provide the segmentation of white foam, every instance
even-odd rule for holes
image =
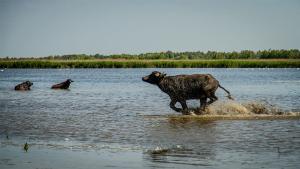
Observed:
[[[278,108],[278,107],[265,102],[261,102],[251,101],[253,102],[240,103],[236,101],[229,100],[227,101],[218,101],[208,106],[205,112],[205,114],[214,115],[250,115],[265,114],[274,115],[285,114],[289,114],[288,112],[284,112]]]

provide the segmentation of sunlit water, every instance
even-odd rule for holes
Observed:
[[[74,150],[77,154],[70,163],[76,163],[73,167],[57,164],[50,167],[48,163],[42,164],[44,168],[83,168],[82,164],[99,162],[104,165],[96,164],[88,168],[107,167],[122,167],[126,166],[130,168],[151,167],[158,168],[173,167],[177,168],[188,167],[193,168],[206,167],[211,168],[296,168],[300,167],[300,120],[228,121],[201,122],[192,120],[176,121],[158,116],[149,119],[147,115],[155,115],[178,114],[169,108],[169,97],[163,93],[155,86],[142,82],[141,77],[150,74],[154,69],[6,69],[0,72],[0,133],[1,138],[0,159],[0,168],[9,167],[22,168],[21,161],[14,161],[13,157],[20,150],[8,147],[21,147],[26,141],[31,145],[28,153],[36,154],[42,159],[43,149],[40,153],[38,148],[49,150],[54,155],[48,155],[54,159],[64,155],[71,155]],[[276,106],[285,111],[300,112],[300,69],[155,69],[171,75],[179,74],[210,73],[216,77],[225,88],[229,90],[238,102],[257,101],[267,102]],[[63,81],[68,78],[74,80],[69,90],[50,90],[51,85]],[[15,85],[28,79],[33,82],[32,90],[27,92],[13,91]],[[226,100],[226,93],[218,88],[217,95],[220,100]],[[199,101],[189,101],[188,106],[193,107],[199,106]],[[81,156],[88,158],[88,161],[80,162]],[[113,157],[110,164],[106,164],[109,157]],[[30,160],[36,163],[34,155]],[[128,160],[133,163],[121,163]]]

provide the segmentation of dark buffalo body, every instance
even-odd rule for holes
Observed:
[[[51,88],[54,89],[68,89],[70,85],[73,81],[71,79],[67,79],[67,80],[58,84],[53,85]]]
[[[165,74],[155,71],[149,75],[142,78],[143,81],[156,85],[164,92],[168,94],[171,98],[170,107],[174,110],[178,112],[183,110],[183,114],[188,113],[188,108],[185,100],[195,99],[199,99],[201,104],[200,108],[203,112],[207,105],[212,103],[218,99],[215,95],[215,92],[219,87],[225,90],[229,94],[228,97],[231,98],[230,93],[220,85],[218,80],[215,79],[212,75],[208,74],[199,74],[187,75],[167,76]],[[182,105],[182,109],[176,108],[175,105],[178,101]],[[206,100],[209,99],[209,102]]]
[[[19,90],[23,91],[30,90],[30,88],[33,84],[33,83],[29,81],[26,81],[22,83],[15,86],[15,90]]]

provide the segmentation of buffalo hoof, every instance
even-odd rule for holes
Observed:
[[[195,110],[195,114],[198,115],[202,115],[206,113],[206,109],[199,108],[199,110],[198,108],[196,112]]]
[[[191,114],[189,110],[183,110],[180,112],[184,115],[190,115]]]
[[[195,114],[198,115],[202,115],[203,113],[203,112],[199,110],[200,111],[196,111]]]

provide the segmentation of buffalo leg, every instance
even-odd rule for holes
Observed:
[[[173,100],[171,100],[170,104],[170,108],[177,112],[179,112],[183,109],[177,108],[175,106],[175,105],[177,101]]]
[[[186,102],[187,101],[180,101],[180,103],[182,107],[183,110],[182,111],[183,114],[190,114],[188,112],[188,108]]]
[[[216,101],[218,100],[217,95],[216,97],[214,93],[212,94],[210,95],[212,96],[209,96],[210,101],[206,104],[208,105],[211,104]]]
[[[204,111],[207,104],[207,97],[203,98],[201,98],[200,101],[200,110],[203,111]]]

